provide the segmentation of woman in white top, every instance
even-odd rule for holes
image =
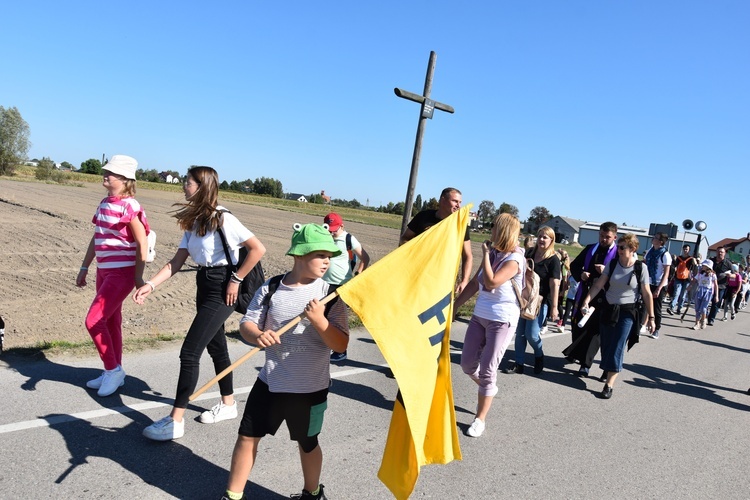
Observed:
[[[184,186],[186,203],[176,204],[181,207],[174,215],[185,234],[173,258],[150,280],[136,291],[132,299],[140,305],[155,288],[179,271],[189,256],[198,264],[196,302],[197,313],[187,334],[180,353],[180,370],[174,406],[170,414],[144,429],[143,435],[151,439],[161,441],[176,439],[184,435],[184,415],[188,401],[198,382],[200,357],[205,348],[209,351],[217,375],[231,364],[225,336],[224,323],[234,310],[242,281],[266,252],[264,245],[229,212],[221,212],[218,203],[218,173],[210,167],[199,166],[189,169]],[[221,401],[211,409],[202,413],[200,419],[201,423],[213,423],[237,417],[237,410],[233,395],[233,383],[231,373],[219,382]],[[223,231],[233,261],[228,263],[218,230]],[[239,250],[243,245],[249,252],[239,269],[233,272],[239,257]]]
[[[470,437],[479,437],[485,429],[485,420],[494,397],[498,391],[496,383],[498,366],[518,324],[520,309],[511,281],[515,280],[520,290],[522,286],[522,272],[524,268],[523,250],[518,245],[520,222],[516,217],[506,213],[496,216],[492,226],[492,240],[482,243],[483,256],[478,272],[455,301],[455,308],[459,307],[478,291],[479,293],[471,320],[465,335],[461,359],[461,368],[479,385],[476,417],[467,432]]]

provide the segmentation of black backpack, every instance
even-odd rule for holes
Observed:
[[[260,261],[259,261],[245,277],[240,286],[238,297],[235,307],[235,311],[243,315],[246,313],[249,304],[258,288],[265,282],[264,272]],[[222,229],[219,226],[218,231],[226,257],[230,267],[235,271],[241,266],[248,254],[247,248],[243,246],[240,248],[237,266],[233,266],[226,238]],[[225,209],[217,210],[221,213],[232,213]]]

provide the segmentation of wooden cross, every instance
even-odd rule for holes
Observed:
[[[422,144],[425,122],[426,119],[432,119],[434,109],[436,109],[450,113],[454,113],[454,108],[449,105],[429,99],[431,90],[436,58],[436,53],[431,50],[425,82],[423,95],[419,95],[397,88],[394,89],[395,94],[399,97],[407,99],[421,104],[421,110],[417,130],[409,180],[406,197],[401,230],[401,234],[404,233],[411,218],[412,208]]]

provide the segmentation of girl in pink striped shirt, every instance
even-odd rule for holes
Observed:
[[[111,395],[124,384],[125,372],[122,368],[122,303],[134,287],[144,286],[143,275],[147,253],[147,236],[150,230],[145,213],[135,198],[135,175],[137,164],[136,159],[123,155],[114,155],[103,169],[103,185],[109,194],[99,205],[92,221],[95,225],[95,232],[90,242],[76,281],[76,286],[85,287],[88,269],[95,257],[97,265],[96,284],[96,294],[86,317],[85,323],[104,365],[102,376],[87,382],[87,387],[98,390],[99,397]]]

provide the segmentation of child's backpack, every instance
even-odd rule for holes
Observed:
[[[156,231],[150,230],[147,236],[147,253],[146,262],[148,263],[154,261],[155,257]]]
[[[678,262],[675,275],[676,279],[682,280],[686,280],[690,278],[690,270],[688,267],[688,263],[693,257],[689,257],[683,260],[681,256],[677,258]]]
[[[523,278],[523,287],[521,290],[512,278],[511,282],[520,306],[520,318],[531,320],[538,316],[543,300],[539,293],[540,289],[540,280],[539,276],[534,270],[534,259],[526,257],[526,266]]]
[[[261,302],[261,307],[270,307],[271,298],[278,288],[285,274],[280,274],[269,279],[268,292],[263,298]],[[326,303],[324,315],[327,317],[331,308],[339,298],[337,295],[334,299]],[[339,285],[329,284],[328,294],[335,292]]]
[[[356,265],[356,256],[353,251],[352,246],[352,237],[350,233],[346,233],[346,247],[349,259],[349,266],[352,272],[354,272]]]

